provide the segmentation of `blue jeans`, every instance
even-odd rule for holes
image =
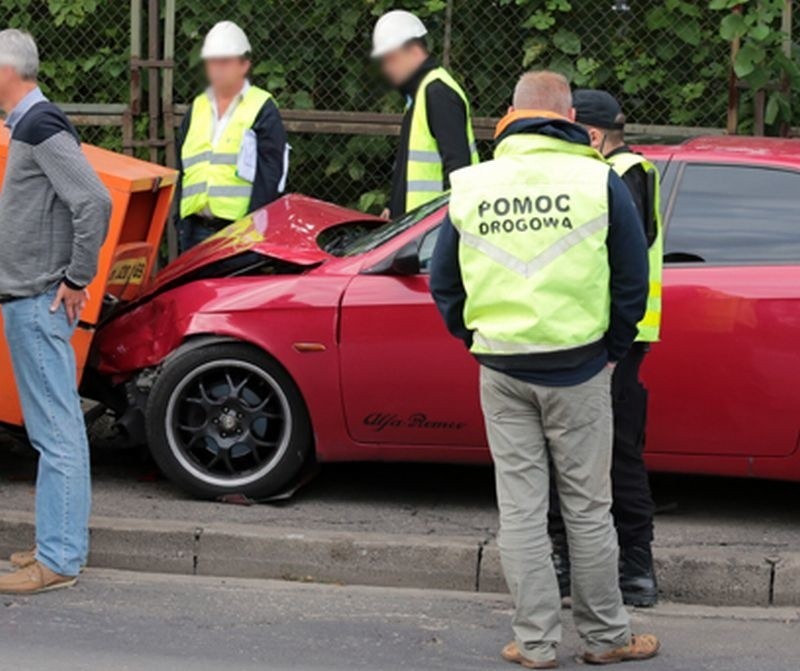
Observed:
[[[40,455],[38,469],[36,493],[36,534],[37,560],[53,571],[64,576],[77,576],[87,559],[89,542],[88,526],[91,503],[89,448],[84,420],[77,388],[75,355],[70,342],[75,327],[69,325],[63,306],[53,314],[49,309],[56,292],[54,288],[38,296],[11,301],[2,306],[5,334],[12,358],[13,368],[29,440]]]

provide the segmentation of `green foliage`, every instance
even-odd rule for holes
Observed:
[[[700,3],[675,0],[632,2],[633,12],[614,13],[611,1],[594,3],[567,0],[454,0],[450,65],[454,73],[464,84],[477,116],[501,116],[507,109],[514,84],[523,69],[548,67],[564,72],[578,86],[603,86],[623,98],[630,121],[649,124],[722,125],[725,119],[728,46],[718,32],[718,16]],[[434,52],[442,54],[447,4],[444,0],[243,0],[226,5],[225,16],[247,27],[254,47],[254,79],[273,92],[282,107],[401,113],[403,99],[387,88],[369,57],[371,32],[376,16],[399,6],[419,14],[427,23]],[[291,188],[376,211],[383,207],[395,149],[395,138],[293,135]],[[198,53],[204,32],[222,15],[215,4],[178,0],[177,101],[188,101],[203,85]]]
[[[716,22],[702,3],[667,0],[649,3],[631,2],[631,11],[614,12],[610,8],[612,3],[541,2],[536,0],[515,0],[527,13],[521,24],[525,30],[522,66],[555,69],[564,73],[578,87],[604,87],[621,98],[630,121],[647,124],[719,125],[725,114],[726,45],[717,32]]]
[[[63,26],[73,27],[78,25],[85,20],[87,16],[97,10],[99,4],[99,0],[48,0],[48,8],[54,20],[54,25],[58,27]]]
[[[516,78],[526,68],[551,68],[565,73],[577,87],[604,87],[622,99],[629,120],[634,123],[721,126],[725,120],[730,41],[738,37],[743,42],[735,63],[736,73],[753,87],[769,87],[767,118],[770,123],[789,119],[789,99],[774,85],[788,76],[797,92],[800,88],[797,58],[782,55],[779,12],[783,0],[629,0],[630,11],[614,11],[612,1],[591,2],[572,0],[453,0],[449,67],[464,84],[477,116],[499,116],[505,113]],[[398,113],[403,110],[404,99],[385,85],[369,55],[372,27],[377,16],[397,6],[416,12],[426,21],[434,53],[443,54],[447,0],[241,0],[226,3],[177,0],[175,100],[186,104],[204,85],[199,53],[204,33],[219,19],[237,20],[248,31],[253,47],[253,80],[273,92],[282,108],[365,111]],[[37,37],[42,55],[42,84],[48,94],[58,101],[91,103],[124,102],[128,99],[129,3],[125,0],[0,0],[0,13],[7,24],[28,29]],[[384,207],[396,142],[395,137],[293,134],[291,189],[377,211]],[[118,149],[119,129],[96,129],[87,138]],[[137,118],[137,136],[146,133],[144,116]],[[731,14],[732,6],[743,4],[742,15]]]
[[[128,97],[127,77],[130,37],[129,3],[122,0],[0,0],[0,8],[5,23],[9,26],[29,30],[38,40],[42,62],[40,80],[45,93],[60,102],[125,103]]]
[[[797,48],[793,47],[793,57],[788,57],[784,52],[786,35],[780,31],[784,0],[710,0],[710,9],[727,12],[720,24],[720,35],[727,41],[740,40],[740,46],[733,64],[736,75],[747,83],[752,90],[770,89],[765,114],[766,124],[774,124],[784,122],[791,123],[791,94],[783,88],[787,81],[796,92],[800,86],[800,63],[797,57]],[[732,11],[741,6],[741,11]]]

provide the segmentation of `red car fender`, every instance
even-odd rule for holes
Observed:
[[[351,443],[343,419],[337,336],[340,298],[351,277],[304,277],[302,296],[290,289],[299,276],[287,276],[268,279],[261,277],[241,277],[194,282],[163,293],[117,317],[98,332],[94,342],[94,358],[99,372],[121,381],[144,369],[161,365],[180,348],[195,339],[208,337],[230,339],[252,345],[272,356],[283,367],[296,383],[312,418],[318,458],[325,460],[331,446]]]

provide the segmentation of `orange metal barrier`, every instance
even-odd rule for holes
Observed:
[[[144,288],[152,275],[176,186],[177,174],[174,170],[84,144],[84,153],[110,192],[113,204],[108,234],[100,254],[97,276],[89,287],[90,299],[81,316],[81,327],[77,329],[73,341],[78,367],[78,380],[81,378],[96,325],[100,317],[104,296],[110,294],[122,301],[129,301],[137,297]],[[0,329],[0,423],[22,425],[22,420],[8,351]],[[8,151],[9,133],[0,122],[0,181],[4,175]],[[0,309],[0,328],[2,325],[2,314]]]

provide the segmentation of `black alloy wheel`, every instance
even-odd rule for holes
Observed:
[[[148,436],[153,456],[166,475],[193,494],[206,498],[236,493],[256,498],[274,495],[295,476],[311,452],[311,436],[307,411],[295,384],[282,368],[267,355],[246,345],[235,343],[224,343],[189,349],[168,362],[151,391],[147,412]]]

